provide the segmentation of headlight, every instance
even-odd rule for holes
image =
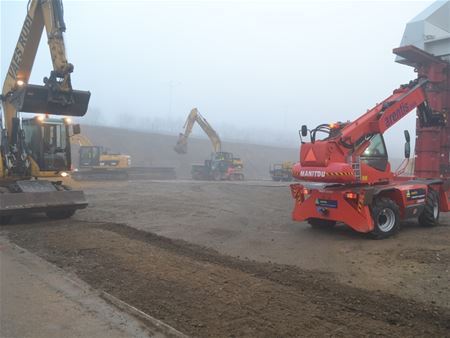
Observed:
[[[67,177],[70,175],[66,172],[61,172],[61,176],[63,177]]]

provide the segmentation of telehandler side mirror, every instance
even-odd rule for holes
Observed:
[[[404,130],[404,134],[406,142],[409,143],[410,143],[410,135],[408,130]]]
[[[72,128],[73,135],[81,134],[81,129],[80,124],[74,124],[73,123]]]
[[[405,150],[404,148],[405,154],[405,158],[409,159],[410,157],[410,144],[411,143],[407,142],[405,144]]]
[[[306,137],[308,132],[307,126],[306,125],[302,125],[301,130],[301,135],[302,137]]]
[[[408,130],[404,130],[405,142],[406,140],[404,152],[405,154],[405,158],[409,159],[410,157],[410,135]]]

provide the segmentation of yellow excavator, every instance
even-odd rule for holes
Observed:
[[[191,175],[194,180],[244,180],[243,167],[243,163],[240,158],[234,157],[232,153],[222,151],[222,144],[219,136],[209,123],[199,112],[197,108],[192,108],[183,127],[185,133],[180,133],[174,149],[178,154],[186,154],[187,152],[188,139],[196,122],[208,136],[212,144],[214,152],[211,155],[210,159],[205,160],[203,164],[193,164],[191,170]]]
[[[111,153],[104,147],[94,145],[87,136],[80,134],[76,134],[71,137],[71,143],[79,146],[79,158],[78,167],[71,175],[76,180],[125,180],[129,178],[128,171],[131,165],[131,157],[128,155],[117,153]]]
[[[9,222],[12,216],[25,213],[44,212],[51,218],[59,219],[71,217],[77,209],[86,208],[87,202],[83,192],[72,190],[57,179],[66,176],[71,167],[70,135],[80,132],[79,125],[72,125],[69,118],[50,118],[49,115],[82,116],[86,113],[90,97],[90,92],[73,90],[71,83],[71,74],[74,68],[66,57],[63,35],[66,28],[63,17],[63,6],[61,0],[30,0],[28,4],[27,13],[3,86],[0,98],[2,111],[0,146],[0,223],[4,224]],[[49,77],[44,78],[44,85],[29,84],[29,78],[44,27],[46,31],[53,67]],[[39,115],[22,119],[21,113],[34,113]]]

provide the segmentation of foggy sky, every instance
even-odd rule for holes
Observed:
[[[75,65],[72,81],[74,88],[92,91],[90,110],[85,120],[109,125],[144,129],[157,121],[172,121],[178,131],[191,108],[197,107],[223,137],[256,139],[264,143],[270,135],[279,135],[283,145],[297,146],[299,125],[306,123],[310,127],[326,122],[352,120],[389,95],[399,85],[415,78],[412,68],[395,63],[392,49],[399,46],[406,23],[433,2],[413,1],[241,1],[218,2],[208,1],[65,1],[64,6],[67,29],[65,37],[69,61]],[[1,79],[4,79],[26,12],[26,1],[1,1],[1,53]],[[401,158],[402,130],[408,128],[413,134],[415,117],[411,115],[386,134],[390,154]],[[42,83],[42,78],[50,74],[51,62],[44,37],[32,72],[31,83]]]

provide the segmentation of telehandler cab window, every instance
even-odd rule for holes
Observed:
[[[370,143],[361,156],[361,160],[370,166],[376,169],[381,171],[385,171],[388,163],[388,158],[386,149],[383,137],[379,134],[375,134],[369,141]]]

